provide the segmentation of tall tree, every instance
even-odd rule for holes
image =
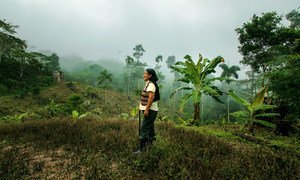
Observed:
[[[299,10],[294,10],[286,15],[287,20],[291,22],[290,27],[286,27],[281,24],[282,16],[279,16],[274,12],[262,14],[261,17],[254,15],[250,22],[244,23],[243,28],[237,28],[236,30],[239,35],[239,40],[241,45],[239,49],[243,56],[242,64],[248,65],[260,75],[261,70],[264,78],[268,78],[269,90],[270,90],[269,95],[272,95],[271,100],[268,99],[269,102],[276,103],[279,108],[281,122],[290,119],[295,120],[300,108],[299,107],[299,89],[299,76],[297,76],[299,71],[299,58],[300,47],[299,45],[300,33],[299,22],[300,16]],[[292,114],[295,118],[290,118]]]
[[[161,67],[160,62],[164,61],[163,60],[163,56],[162,55],[158,55],[155,59],[156,64],[154,69],[156,72],[160,82],[159,87],[160,85],[160,89],[162,88],[162,84],[161,83],[165,78],[165,77],[161,71],[161,69],[160,71]]]
[[[193,124],[198,121],[199,121],[200,117],[200,105],[201,97],[202,93],[209,95],[219,102],[221,102],[218,98],[222,93],[218,88],[212,84],[213,81],[218,80],[223,80],[228,79],[224,77],[214,78],[210,78],[209,75],[215,72],[215,67],[220,63],[225,61],[221,56],[216,57],[211,62],[208,58],[203,59],[199,53],[199,58],[196,65],[189,55],[184,56],[185,61],[183,62],[179,61],[175,63],[175,66],[170,67],[184,76],[181,78],[176,80],[189,84],[191,83],[192,87],[186,86],[180,87],[171,94],[171,98],[178,90],[186,90],[191,91],[182,97],[181,107],[181,111],[186,103],[187,103],[188,99],[192,98],[194,106],[194,117],[191,123]]]
[[[291,22],[290,27],[292,28],[299,29],[300,27],[300,14],[299,10],[300,8],[296,9],[298,10],[293,10],[289,13],[286,15],[286,19],[290,21]]]
[[[56,70],[60,70],[59,60],[59,56],[55,53],[53,53],[49,56],[48,56],[46,60],[47,60],[47,61],[46,65],[48,69],[52,72]]]
[[[32,90],[37,89],[41,86],[47,86],[51,84],[51,75],[45,66],[44,60],[48,57],[40,53],[34,52],[28,52],[26,42],[16,37],[15,37],[17,26],[8,23],[4,20],[0,20],[0,92],[2,88],[1,94],[16,92],[22,90],[23,92]]]
[[[224,70],[223,71],[221,75],[221,77],[226,77],[230,78],[230,77],[234,76],[234,78],[238,79],[238,76],[237,71],[240,71],[240,68],[239,67],[234,65],[235,66],[230,66],[230,67],[226,64],[220,64],[219,67],[220,67]],[[230,110],[229,95],[227,95],[227,119],[229,123],[230,121],[230,117],[229,112]],[[226,80],[228,87],[228,91],[229,89],[229,85],[231,81],[229,79],[227,80]]]
[[[125,87],[127,87],[128,92],[127,90],[128,95],[132,93],[134,89],[135,92],[139,92],[140,88],[140,83],[141,85],[142,77],[141,79],[144,69],[144,67],[148,65],[147,64],[140,61],[141,56],[143,56],[143,54],[145,51],[141,44],[135,46],[133,54],[134,59],[130,56],[127,56],[125,60],[126,64],[124,75],[124,81]]]
[[[110,73],[105,69],[106,70],[103,70],[100,74],[98,78],[98,85],[101,87],[108,88],[110,83],[112,82],[113,75]]]
[[[5,52],[7,56],[9,56],[13,53],[8,53],[15,50],[22,49],[22,50],[27,48],[26,42],[14,36],[16,34],[16,30],[18,27],[18,26],[8,23],[4,20],[0,20],[0,60],[0,64],[2,60],[2,56],[3,56]]]
[[[134,51],[133,55],[137,60],[138,61],[139,61],[140,57],[144,55],[143,54],[145,51],[141,44],[137,45],[135,46],[137,47],[133,48]]]
[[[242,27],[235,29],[239,36],[239,41],[241,45],[239,47],[239,52],[243,55],[243,59],[240,62],[245,65],[249,65],[254,72],[258,72],[262,71],[264,73],[270,71],[272,67],[268,64],[274,57],[274,56],[278,55],[278,49],[275,49],[274,47],[283,43],[282,39],[278,39],[278,34],[282,27],[280,24],[282,17],[278,16],[276,12],[270,12],[268,13],[263,13],[261,17],[254,14],[250,22],[244,23]],[[263,80],[262,84],[265,82]]]

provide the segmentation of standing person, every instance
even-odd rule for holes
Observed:
[[[138,151],[134,152],[134,154],[140,154],[144,150],[146,145],[148,144],[152,144],[152,143],[155,139],[155,135],[154,122],[157,116],[158,112],[158,101],[160,98],[159,89],[157,84],[158,78],[155,71],[152,69],[146,69],[143,76],[145,83],[146,81],[145,86],[141,94],[141,101],[139,105],[139,109],[142,113],[144,118],[143,119],[141,127],[139,139],[140,139],[140,147]]]

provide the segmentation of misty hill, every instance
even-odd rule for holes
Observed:
[[[79,71],[81,70],[95,64],[99,65],[103,68],[108,70],[108,71],[114,73],[112,74],[121,75],[123,72],[123,68],[125,67],[125,63],[124,62],[120,62],[114,59],[100,59],[96,61],[86,60],[81,57],[73,55],[74,56],[61,57],[60,61],[60,65],[62,69],[71,72]]]

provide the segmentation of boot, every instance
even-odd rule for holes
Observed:
[[[140,146],[138,150],[132,153],[135,154],[141,154],[145,148],[147,141],[146,139],[140,139]]]

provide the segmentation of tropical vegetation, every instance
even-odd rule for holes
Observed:
[[[58,53],[47,51],[31,51],[25,40],[18,38],[17,33],[18,26],[12,24],[5,20],[0,21],[0,177],[4,179],[76,178],[107,179],[113,178],[144,179],[217,179],[297,179],[299,163],[300,145],[300,103],[299,95],[300,73],[300,15],[298,8],[283,16],[270,12],[256,15],[235,30],[240,44],[238,48],[242,56],[240,64],[226,65],[222,54],[216,54],[214,59],[203,58],[200,54],[197,60],[188,55],[182,57],[160,55],[148,60],[143,56],[146,52],[142,44],[137,44],[129,54],[119,61],[114,59],[101,59],[93,61],[76,56],[61,57]],[[157,139],[141,156],[131,156],[138,142],[138,114],[139,94],[144,85],[142,77],[144,70],[149,67],[155,69],[160,79],[158,83],[161,91],[158,116],[156,121]],[[243,78],[241,64],[250,69]],[[291,24],[284,25],[283,20]],[[60,81],[55,80],[59,74]]]

